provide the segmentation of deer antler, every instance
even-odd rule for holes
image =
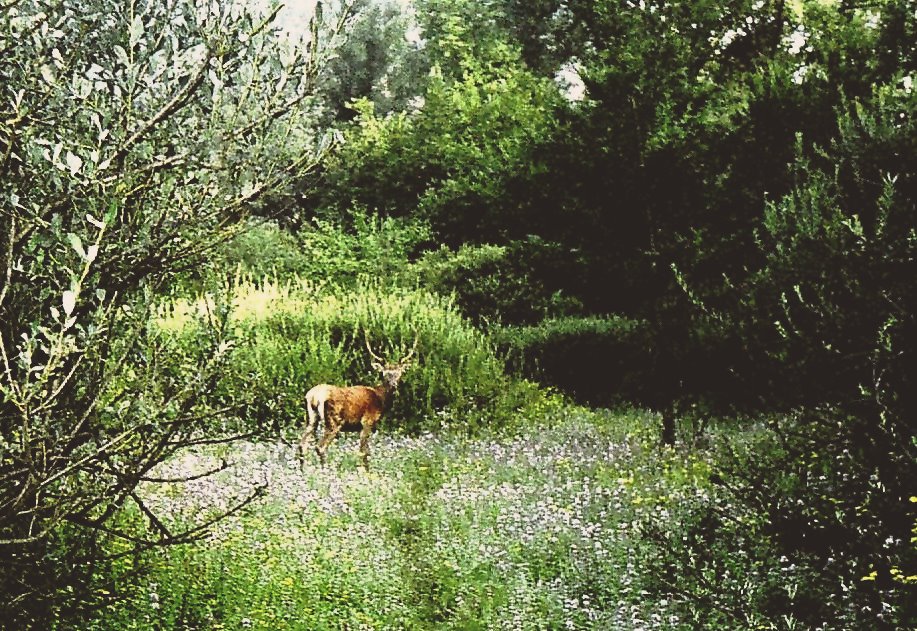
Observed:
[[[415,330],[415,337],[412,348],[408,354],[399,361],[399,364],[404,364],[408,362],[413,356],[417,348],[419,340],[419,333]]]
[[[381,364],[385,364],[385,360],[377,355],[371,348],[368,333],[364,328],[364,336],[366,347],[372,358]]]

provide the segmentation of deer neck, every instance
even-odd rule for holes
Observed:
[[[377,393],[381,401],[384,409],[387,410],[390,406],[396,390],[396,387],[384,383],[372,389]]]

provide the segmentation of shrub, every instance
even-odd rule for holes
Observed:
[[[465,321],[447,298],[415,290],[385,288],[366,278],[354,289],[305,281],[282,284],[264,280],[258,283],[243,280],[234,288],[232,326],[241,343],[232,355],[223,393],[228,401],[242,391],[244,428],[277,429],[299,423],[305,414],[304,394],[312,384],[324,382],[340,384],[378,383],[378,375],[368,371],[369,359],[363,335],[368,333],[374,351],[381,355],[403,356],[417,335],[419,344],[414,367],[406,374],[388,419],[410,430],[459,420],[467,426],[503,419],[526,396],[526,387],[511,385],[488,338]],[[205,308],[209,299],[202,298],[194,302],[179,301],[159,319],[158,326],[181,339],[193,340],[195,326],[192,314]]]
[[[599,405],[607,405],[640,396],[644,389],[643,383],[648,371],[644,323],[618,316],[604,317],[574,317],[549,319],[532,326],[507,327],[494,331],[499,347],[505,352],[508,364],[512,370],[569,393],[577,399]]]
[[[489,245],[465,245],[453,251],[446,247],[425,253],[412,269],[422,284],[436,291],[454,295],[456,303],[466,316],[478,322],[500,322],[508,324],[532,323],[547,317],[563,316],[579,311],[582,307],[577,300],[563,294],[560,290],[564,283],[561,277],[570,275],[571,267],[558,246],[533,237],[525,241],[514,241],[505,246]]]
[[[256,283],[265,278],[280,283],[302,278],[330,282],[337,285],[354,287],[362,276],[369,274],[390,280],[393,284],[404,278],[409,258],[420,244],[429,238],[429,230],[421,220],[373,217],[361,209],[354,209],[336,220],[316,218],[296,231],[280,226],[277,222],[261,219],[252,219],[243,230],[220,247],[206,264],[187,272],[178,284],[178,294],[188,296],[217,290],[240,275]]]
[[[904,454],[884,454],[888,461],[867,469],[865,463],[876,459],[868,437],[871,418],[845,415],[836,409],[825,408],[772,419],[765,430],[742,441],[730,440],[728,453],[720,458],[725,485],[735,505],[752,514],[760,521],[758,540],[766,542],[774,557],[783,558],[783,564],[808,577],[798,581],[792,594],[775,592],[766,604],[772,609],[801,621],[806,627],[895,629],[912,628],[917,617],[913,605],[917,574],[914,570],[917,558],[913,540],[915,517],[913,498],[884,485],[882,467],[892,466],[902,480],[912,480],[913,465]]]
[[[227,282],[227,278],[239,273],[256,278],[271,278],[288,279],[304,274],[309,268],[309,259],[304,255],[302,246],[294,234],[283,229],[274,222],[253,218],[242,231],[220,247],[206,264],[187,272],[178,284],[180,294],[191,295],[212,290]]]
[[[339,221],[316,219],[310,224],[302,228],[298,235],[303,258],[306,262],[304,274],[307,278],[321,280],[348,287],[358,286],[361,276],[370,275],[382,280],[382,284],[395,284],[403,278],[409,259],[420,245],[430,238],[429,227],[421,220],[406,218],[378,217],[370,214],[363,208],[352,209]]]

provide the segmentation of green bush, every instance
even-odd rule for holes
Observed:
[[[598,405],[607,405],[640,397],[645,389],[644,381],[649,371],[645,323],[618,316],[581,318],[577,317],[549,319],[532,326],[508,327],[497,330],[494,334],[511,370],[569,393],[579,400]]]
[[[818,574],[818,580],[805,583],[809,599],[825,607],[799,606],[793,613],[810,623],[828,619],[833,628],[911,628],[914,622],[915,551],[914,544],[914,426],[917,332],[914,262],[917,258],[914,204],[917,176],[915,153],[917,95],[896,85],[876,86],[871,98],[849,103],[837,113],[838,137],[809,154],[801,137],[792,171],[796,184],[788,194],[767,205],[757,239],[764,264],[746,290],[742,305],[745,321],[738,321],[750,351],[760,357],[755,372],[749,372],[771,408],[793,410],[770,424],[768,436],[748,456],[734,461],[726,478],[740,501],[767,518],[766,538],[786,557]]]
[[[421,285],[443,293],[454,295],[456,303],[465,315],[477,322],[501,322],[507,324],[516,324],[536,322],[546,317],[558,317],[578,312],[582,306],[577,300],[562,293],[559,289],[564,283],[560,276],[569,276],[572,267],[557,245],[533,237],[525,241],[514,241],[505,246],[489,245],[464,245],[455,251],[445,247],[425,253],[412,268]]]
[[[304,253],[302,244],[295,234],[283,229],[274,222],[260,220],[249,224],[244,231],[222,246],[217,255],[217,264],[209,270],[209,274],[214,276],[220,271],[231,273],[237,269],[255,278],[270,277],[286,279],[306,274],[310,268],[309,258]]]
[[[796,417],[773,417],[714,433],[715,451],[708,453],[710,468],[695,495],[683,498],[671,512],[648,515],[641,527],[647,544],[641,560],[649,599],[671,599],[679,616],[696,629],[902,629],[914,627],[914,546],[907,542],[914,524],[910,500],[900,500],[895,517],[882,504],[886,492],[876,476],[865,482],[850,465],[860,447],[850,441],[838,442],[842,424],[863,425],[855,419],[807,415]]]
[[[233,291],[231,324],[238,343],[231,356],[228,371],[216,395],[241,405],[244,429],[274,430],[298,424],[305,415],[304,393],[313,385],[324,382],[345,385],[378,383],[379,376],[369,369],[370,359],[365,347],[364,332],[369,335],[374,352],[395,360],[406,354],[416,336],[419,344],[412,369],[407,372],[388,418],[397,425],[410,429],[436,427],[456,419],[468,426],[505,420],[509,411],[524,401],[530,391],[525,385],[513,385],[503,372],[503,365],[487,337],[465,321],[448,299],[422,291],[386,288],[366,278],[353,289],[307,282],[287,283],[240,281]],[[193,302],[179,301],[159,319],[158,327],[189,343],[195,340],[196,312],[204,310],[209,298]]]
[[[263,279],[282,282],[305,278],[351,287],[355,286],[361,277],[368,274],[396,283],[403,278],[409,258],[423,241],[429,239],[429,228],[420,220],[375,217],[360,209],[354,209],[335,221],[317,218],[295,232],[280,226],[276,222],[260,219],[252,220],[234,237],[222,245],[208,263],[186,273],[179,282],[179,295],[188,295],[215,290],[239,276],[259,282]]]
[[[300,230],[298,237],[302,250],[302,256],[306,263],[303,275],[308,278],[325,281],[349,287],[357,286],[362,276],[371,275],[383,284],[395,284],[403,278],[409,259],[418,247],[430,237],[429,227],[421,220],[406,218],[377,217],[360,208],[348,210],[342,220],[336,221],[317,219]]]

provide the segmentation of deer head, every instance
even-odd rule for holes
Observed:
[[[373,368],[381,373],[383,380],[383,384],[387,389],[394,390],[396,389],[405,371],[410,367],[413,356],[417,348],[419,336],[415,331],[415,338],[411,350],[397,362],[387,362],[372,350],[369,340],[368,334],[364,329],[364,336],[366,347],[372,359],[371,364]]]

